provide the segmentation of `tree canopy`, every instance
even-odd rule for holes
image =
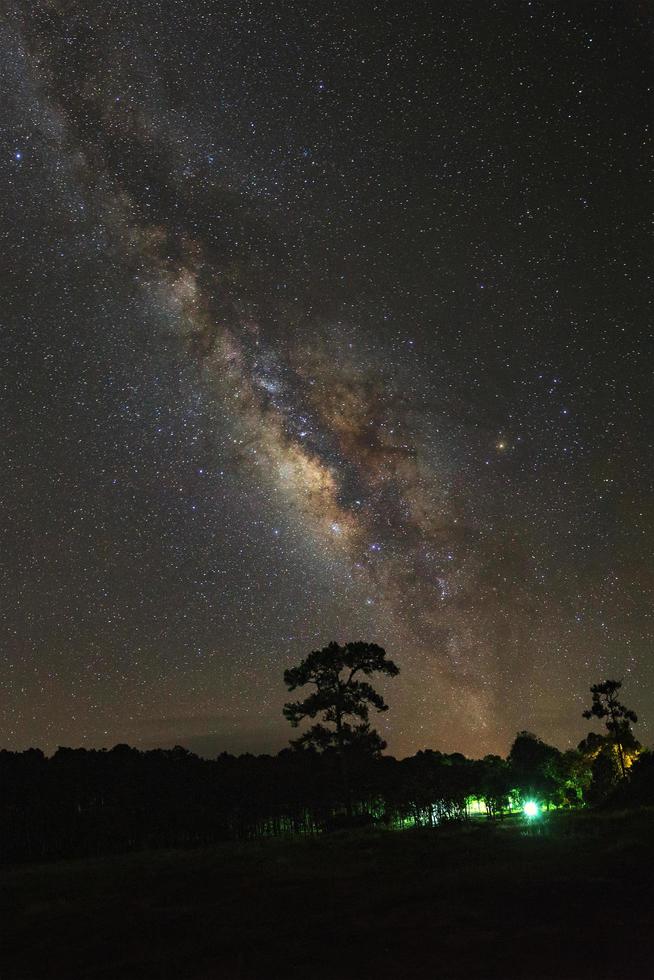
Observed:
[[[286,703],[283,710],[284,715],[293,727],[298,727],[303,720],[321,718],[293,743],[297,747],[312,747],[320,751],[332,749],[341,754],[347,749],[356,748],[374,754],[385,748],[385,743],[369,723],[370,708],[383,713],[389,708],[382,697],[365,678],[378,673],[392,678],[398,675],[399,669],[393,661],[387,658],[385,650],[375,644],[357,641],[340,646],[336,641],[311,653],[297,666],[284,672],[284,682],[290,692],[310,684],[315,688],[305,699]]]
[[[583,712],[583,717],[589,719],[594,717],[605,721],[609,739],[616,747],[618,755],[622,777],[626,776],[625,749],[639,747],[631,728],[631,723],[636,723],[638,719],[636,713],[621,703],[616,695],[622,686],[622,681],[606,679],[608,680],[591,686],[592,702],[591,707]]]

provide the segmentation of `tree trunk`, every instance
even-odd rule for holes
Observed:
[[[344,799],[348,820],[352,819],[352,804],[348,766],[344,750],[342,724],[342,715],[340,711],[336,712],[336,725],[339,761]]]
[[[618,723],[612,705],[609,709],[616,744],[618,751],[622,777],[624,780],[626,777],[626,771],[623,747],[620,739]]]

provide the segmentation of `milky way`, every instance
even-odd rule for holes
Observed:
[[[626,16],[515,2],[478,12],[376,4],[359,14],[287,4],[143,4],[133,11],[64,2],[8,5],[2,40],[8,106],[3,124],[6,344],[4,495],[8,503],[4,616],[7,744],[186,744],[199,750],[276,750],[285,742],[282,671],[318,644],[360,638],[382,643],[402,668],[380,728],[398,754],[428,746],[477,754],[505,749],[514,730],[527,727],[563,746],[579,740],[586,689],[604,673],[623,676],[630,698],[646,717],[653,690],[651,655],[651,444],[645,423],[652,383],[645,336],[646,26],[638,4]]]

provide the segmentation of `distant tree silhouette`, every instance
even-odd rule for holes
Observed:
[[[622,778],[626,777],[625,748],[637,748],[638,744],[631,729],[631,723],[637,723],[637,715],[618,700],[617,693],[622,685],[622,681],[608,680],[591,686],[592,700],[591,708],[583,711],[583,717],[589,719],[594,717],[604,720],[610,741],[616,745]]]
[[[594,756],[591,763],[591,782],[586,795],[588,802],[592,804],[600,804],[607,800],[614,792],[616,788],[621,782],[621,772],[614,745],[605,739],[602,748]]]
[[[575,806],[582,802],[588,791],[592,778],[591,764],[588,759],[578,747],[577,749],[567,749],[562,755],[560,761],[560,772],[562,780],[562,803],[569,806]]]
[[[500,757],[492,754],[486,756],[475,764],[477,771],[477,784],[479,788],[479,795],[483,798],[489,815],[493,816],[500,815],[508,804],[511,787],[511,771],[507,762]]]
[[[508,759],[514,786],[518,788],[522,798],[533,796],[548,803],[558,802],[562,786],[562,755],[558,749],[545,743],[532,733],[523,730],[517,734],[510,751]]]
[[[350,755],[354,752],[369,756],[378,756],[386,744],[369,724],[370,707],[381,713],[389,709],[381,695],[364,678],[378,673],[394,678],[400,670],[379,645],[362,642],[352,642],[342,646],[333,642],[322,649],[310,653],[298,666],[285,671],[283,680],[290,692],[310,684],[315,688],[305,699],[285,704],[283,714],[294,728],[304,720],[322,718],[291,744],[297,747],[311,747],[320,752],[335,751],[340,761],[347,812],[351,816],[351,799],[348,774]]]
[[[628,781],[623,781],[616,792],[614,801],[617,806],[654,806],[654,753],[648,750],[644,750],[635,761],[630,772],[630,777]]]

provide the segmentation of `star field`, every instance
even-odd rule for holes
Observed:
[[[564,748],[582,738],[588,687],[606,675],[624,677],[625,698],[642,717],[638,736],[646,743],[654,705],[652,590],[652,350],[649,332],[649,26],[644,5],[528,2],[369,4],[143,3],[132,5],[8,2],[0,37],[3,104],[0,127],[3,438],[0,471],[3,504],[0,705],[5,747],[182,743],[198,751],[276,751],[287,742],[282,671],[331,639],[380,642],[401,668],[379,727],[395,755],[430,747],[476,755],[505,750],[517,729],[528,728]]]

